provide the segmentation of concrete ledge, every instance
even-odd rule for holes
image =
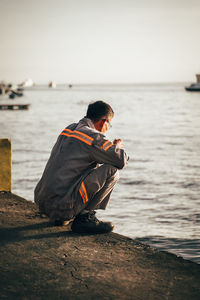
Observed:
[[[11,191],[11,162],[12,164],[11,155],[11,141],[8,139],[0,139],[0,191]]]
[[[158,300],[169,299],[192,300],[199,299],[200,291],[200,265],[187,261],[165,252],[161,252],[142,244],[137,241],[114,233],[99,235],[80,235],[72,233],[68,227],[55,227],[48,223],[48,219],[39,217],[35,204],[10,193],[0,193],[0,229],[1,247],[0,251],[1,261],[1,274],[0,289],[2,299],[105,299],[146,299]]]

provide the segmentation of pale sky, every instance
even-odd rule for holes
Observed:
[[[35,83],[47,83],[51,80],[61,83],[127,83],[150,82],[172,82],[195,81],[195,74],[200,72],[200,0],[0,0],[0,23],[1,29],[0,52],[0,80],[12,81],[17,83],[31,77]]]

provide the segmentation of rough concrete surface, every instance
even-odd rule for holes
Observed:
[[[113,233],[108,234],[88,235],[73,234],[68,226],[56,227],[49,223],[47,218],[42,218],[38,213],[37,207],[31,202],[10,193],[0,193],[0,236],[1,242],[0,257],[0,287],[1,299],[131,299],[148,299],[157,300],[170,299],[191,300],[200,299],[200,265],[184,260],[166,252],[160,252],[135,240]]]

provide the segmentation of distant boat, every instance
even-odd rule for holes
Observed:
[[[27,79],[21,83],[20,82],[19,87],[32,87],[34,84],[33,80],[29,78],[30,79]]]
[[[48,85],[50,88],[56,88],[56,83],[54,81],[50,81]]]
[[[14,85],[10,83],[8,84],[5,82],[0,82],[0,95],[4,95],[6,94],[8,95],[10,99],[14,99],[17,95],[19,97],[23,96],[23,88],[20,88],[16,86],[12,86]]]
[[[185,87],[186,92],[187,91],[198,92],[200,91],[200,74],[196,74],[196,78],[197,82],[190,85],[191,86]]]

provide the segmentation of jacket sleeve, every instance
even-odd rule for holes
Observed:
[[[99,141],[95,140],[92,145],[91,150],[91,158],[98,163],[102,164],[106,163],[114,166],[119,169],[122,169],[126,165],[129,158],[125,151],[112,143],[112,142],[104,138]]]

